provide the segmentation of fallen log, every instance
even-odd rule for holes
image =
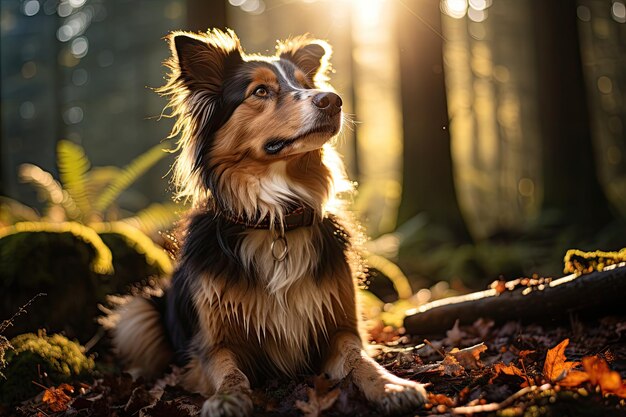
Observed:
[[[499,284],[490,289],[461,296],[434,301],[408,312],[404,322],[404,327],[409,334],[418,335],[442,332],[451,329],[457,319],[462,324],[470,324],[480,318],[491,318],[497,323],[513,320],[536,320],[542,322],[566,316],[572,312],[597,309],[604,311],[608,309],[620,310],[626,314],[626,263],[609,266],[604,270],[581,275],[574,274],[553,280],[547,279],[536,280],[526,279],[530,284],[523,285],[525,280],[521,279]]]

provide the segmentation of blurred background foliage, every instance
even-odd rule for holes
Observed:
[[[57,164],[61,181],[55,180],[51,174],[32,164],[20,165],[20,179],[37,187],[42,205],[41,212],[7,197],[2,198],[3,208],[0,212],[0,261],[1,315],[8,317],[26,303],[35,294],[42,292],[47,295],[29,308],[30,313],[6,328],[3,334],[10,335],[41,327],[83,339],[98,333],[95,318],[98,314],[98,305],[106,303],[107,295],[129,292],[131,285],[147,284],[172,272],[172,261],[162,246],[163,240],[158,232],[171,228],[177,218],[179,207],[171,203],[165,204],[155,203],[127,218],[119,218],[119,210],[114,203],[118,196],[147,170],[167,154],[160,144],[138,157],[123,168],[108,167],[102,168],[92,167],[81,146],[66,140],[57,142]]]
[[[389,302],[400,299],[417,303],[471,288],[481,288],[500,276],[561,275],[566,248],[617,250],[626,246],[626,130],[626,6],[623,0],[133,0],[1,0],[0,44],[2,84],[0,182],[3,221],[8,228],[17,221],[57,223],[77,222],[93,231],[111,252],[114,271],[121,271],[112,240],[129,242],[128,235],[164,243],[154,230],[168,230],[169,190],[167,175],[172,155],[158,153],[171,127],[171,119],[158,120],[165,102],[150,89],[162,84],[168,49],[160,39],[172,29],[205,30],[209,27],[234,28],[248,52],[273,53],[276,40],[306,32],[329,41],[334,47],[332,83],[344,99],[345,111],[355,115],[356,125],[346,127],[337,141],[353,179],[359,183],[354,207],[373,239],[368,243],[372,267],[371,288],[377,295],[370,305],[381,311],[395,308]],[[86,274],[101,276],[91,265],[99,250],[79,233],[65,235],[57,230],[44,238],[68,240],[53,246],[72,249]],[[135,155],[142,155],[143,168],[130,177],[122,166],[133,167]],[[53,283],[72,272],[62,261]],[[66,160],[83,180],[68,175]],[[87,169],[84,154],[99,168]],[[148,228],[142,222],[149,217],[159,218]],[[19,243],[11,233],[11,246]]]

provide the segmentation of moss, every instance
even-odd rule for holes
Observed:
[[[165,276],[171,271],[172,265],[164,250],[151,241],[146,235],[131,226],[122,226],[109,230],[105,228],[100,236],[94,228],[71,222],[57,224],[42,222],[24,222],[0,230],[0,317],[10,316],[38,292],[48,294],[28,308],[28,314],[24,315],[2,334],[9,338],[33,329],[44,328],[51,332],[62,332],[71,338],[78,338],[83,342],[98,329],[94,318],[101,314],[97,305],[105,303],[108,295],[128,292],[131,286],[148,284],[151,278]]]
[[[7,351],[6,360],[8,364],[4,371],[5,379],[0,381],[0,403],[11,404],[29,398],[41,391],[41,387],[32,382],[35,381],[47,386],[56,385],[62,382],[68,382],[75,378],[87,375],[94,367],[94,359],[83,354],[84,348],[76,342],[74,342],[59,334],[48,336],[43,332],[39,334],[30,333],[20,335],[9,341],[14,348]]]
[[[583,274],[595,271],[600,271],[609,266],[624,262],[626,262],[626,248],[619,251],[609,252],[598,251],[586,252],[575,249],[568,250],[564,259],[564,272],[567,273]]]

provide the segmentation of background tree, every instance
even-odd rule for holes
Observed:
[[[399,208],[398,225],[420,213],[424,213],[430,225],[447,229],[458,242],[466,242],[471,239],[460,211],[455,188],[453,174],[445,83],[443,67],[443,37],[441,33],[441,13],[438,1],[426,0],[411,0],[399,5],[397,11],[397,37],[400,49],[400,69],[404,139],[403,166],[403,183],[402,200]],[[418,15],[413,11],[420,11]]]
[[[598,179],[586,89],[581,58],[576,10],[578,3],[567,0],[556,0],[548,1],[534,0],[535,28],[538,98],[542,152],[543,188],[542,213],[555,226],[567,225],[583,230],[594,229],[606,225],[613,219],[609,203]]]

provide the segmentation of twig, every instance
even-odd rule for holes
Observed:
[[[526,387],[518,391],[500,403],[492,403],[480,405],[455,407],[451,410],[453,414],[468,415],[478,413],[498,411],[514,403],[518,399],[528,394],[529,393],[537,390],[544,391],[552,387],[550,384],[545,384],[539,387],[537,386]]]
[[[39,293],[30,299],[27,303],[20,307],[16,313],[9,319],[5,320],[0,323],[0,333],[3,333],[9,326],[13,325],[13,321],[20,315],[28,311],[26,310],[38,297],[48,295],[45,293]]]
[[[431,347],[434,350],[441,355],[442,358],[445,358],[445,352],[442,351],[435,347],[428,339],[424,339],[424,343]]]
[[[102,338],[105,334],[105,331],[103,327],[99,327],[97,332],[94,335],[84,346],[84,353],[86,353],[90,351]]]

